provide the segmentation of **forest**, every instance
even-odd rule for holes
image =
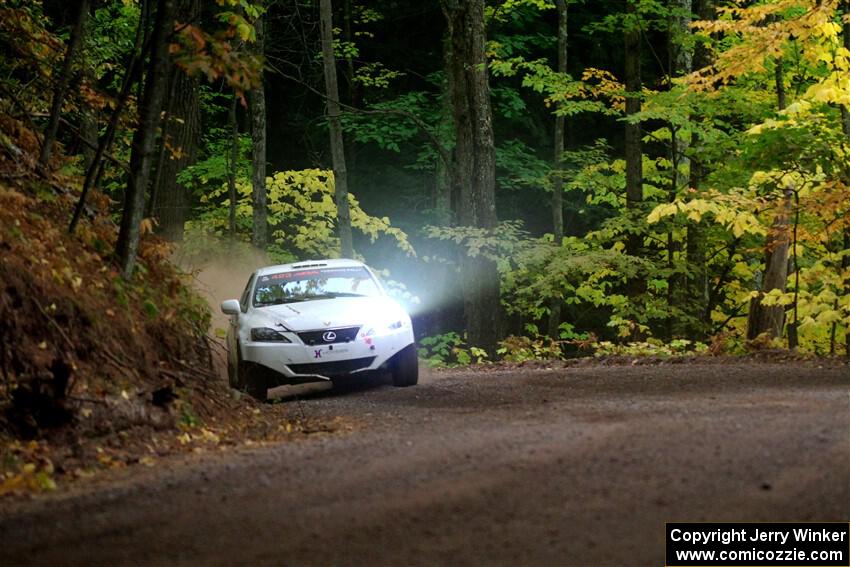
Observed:
[[[3,208],[4,314],[42,293],[37,324],[10,315],[0,330],[7,345],[30,325],[36,351],[44,334],[78,326],[85,305],[59,313],[50,293],[94,294],[136,313],[130,328],[184,325],[199,344],[208,331],[209,313],[188,290],[180,270],[169,263],[176,255],[197,262],[262,254],[269,264],[328,257],[358,257],[380,270],[387,286],[413,313],[422,358],[434,365],[574,357],[591,354],[739,354],[755,349],[788,349],[815,355],[850,355],[850,2],[843,0],[441,0],[432,2],[332,0],[1,0],[0,5],[0,96]],[[2,368],[23,376],[28,363],[4,345]],[[174,356],[195,348],[181,338],[169,346]],[[48,262],[40,284],[26,280]]]

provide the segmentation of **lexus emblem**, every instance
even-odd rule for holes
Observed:
[[[326,331],[322,336],[323,340],[326,342],[332,342],[337,339],[337,335],[335,332],[331,331]]]

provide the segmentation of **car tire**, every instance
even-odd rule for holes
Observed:
[[[407,387],[416,385],[418,382],[418,360],[417,353],[414,343],[404,348],[393,358],[390,368],[392,376],[393,385],[397,387]]]
[[[272,371],[259,365],[243,363],[243,367],[240,370],[244,391],[252,397],[261,402],[268,402],[268,389],[276,385]]]
[[[246,393],[259,401],[264,402],[268,402],[268,389],[277,385],[272,371],[259,365],[242,360],[240,347],[237,342],[235,357],[236,357],[235,365],[228,364],[228,379],[230,387]]]

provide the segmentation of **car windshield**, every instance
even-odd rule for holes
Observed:
[[[341,268],[332,268],[310,269],[276,273],[259,276],[253,298],[254,308],[281,304],[342,297],[360,297],[381,295],[380,289],[368,270],[363,267],[343,267]]]

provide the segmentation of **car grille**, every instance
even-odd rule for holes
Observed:
[[[376,358],[375,356],[355,359],[317,363],[295,364],[290,364],[289,367],[291,371],[297,374],[315,374],[329,376],[334,376],[346,374],[351,372],[369,367]]]
[[[297,333],[299,337],[304,343],[308,345],[345,343],[353,341],[356,337],[360,327],[348,327],[350,328],[329,329],[301,332]],[[329,340],[324,336],[328,333],[332,333],[336,336]]]

